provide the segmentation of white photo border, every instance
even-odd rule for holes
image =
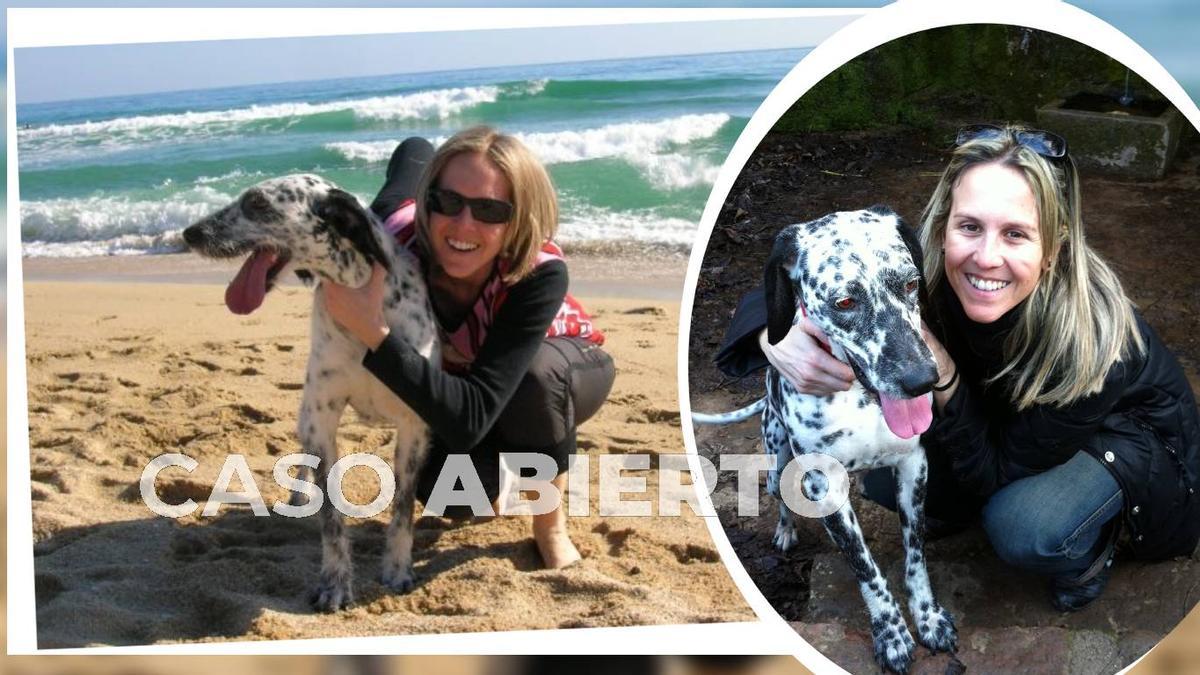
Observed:
[[[663,654],[792,654],[795,648],[794,632],[785,625],[750,622],[558,630],[551,639],[547,630],[189,644],[38,650],[36,641],[26,365],[24,336],[23,285],[20,237],[14,49],[92,45],[181,42],[202,40],[365,35],[385,33],[478,30],[733,21],[859,16],[873,10],[850,8],[824,9],[775,8],[771,9],[320,9],[305,8],[111,9],[8,9],[7,130],[8,149],[7,316],[8,454],[8,555],[7,642],[9,654],[167,655],[266,654],[280,655],[366,653],[383,654]],[[809,647],[811,659],[824,659]]]

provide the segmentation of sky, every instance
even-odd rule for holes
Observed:
[[[858,15],[832,17],[610,26],[518,29],[377,35],[283,38],[172,43],[23,48],[14,50],[15,93],[18,104],[142,93],[294,81],[570,61],[814,46]]]
[[[536,29],[496,31],[308,38],[27,49],[16,50],[16,101],[21,103],[298,80],[296,63],[305,63],[303,79],[320,79],[493,66],[689,53],[812,46],[845,22],[809,20],[738,21],[720,26],[701,23],[676,26],[668,32],[655,25],[554,29],[552,41]],[[1200,34],[1200,3],[1195,0],[1070,0],[1073,4],[1093,13],[1127,33],[1160,60],[1174,76],[1193,92],[1200,81],[1200,59],[1196,58],[1195,36]],[[721,6],[867,8],[890,4],[883,0],[754,0],[747,2],[664,0],[624,0],[623,6],[690,7]],[[238,6],[233,0],[191,0],[180,2],[58,0],[49,2],[11,0],[9,7],[63,7]],[[562,2],[519,0],[505,6],[604,6],[597,0],[569,0]],[[357,7],[429,6],[436,3],[420,0],[356,0]],[[324,0],[255,0],[254,6],[327,6]],[[463,0],[453,5],[485,7],[502,4],[493,0]]]

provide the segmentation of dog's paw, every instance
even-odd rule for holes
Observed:
[[[906,625],[897,613],[888,621],[874,621],[872,625],[872,634],[874,645],[875,658],[880,667],[887,671],[901,675],[907,674],[912,661],[913,655],[916,645]]]
[[[303,507],[309,504],[314,497],[314,496],[305,491],[289,491],[288,505],[294,507]]]
[[[336,612],[350,606],[353,602],[352,582],[350,578],[340,575],[323,574],[320,581],[315,589],[310,593],[309,602],[316,611],[331,613]]]
[[[777,526],[773,540],[775,546],[781,551],[785,552],[791,549],[798,541],[798,534],[793,524],[789,522],[785,524],[781,522]]]
[[[957,648],[957,634],[952,615],[936,603],[924,602],[918,607],[913,608],[913,615],[916,626],[917,638],[920,643],[934,652],[955,652]]]
[[[411,564],[402,566],[399,565],[391,566],[385,564],[381,580],[384,585],[394,592],[401,594],[406,594],[412,591],[416,587],[417,578]]]

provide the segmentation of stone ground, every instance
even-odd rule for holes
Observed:
[[[768,135],[739,177],[715,226],[697,285],[689,356],[692,409],[704,411],[730,410],[762,395],[760,376],[729,380],[710,363],[738,297],[757,284],[774,235],[782,226],[835,211],[885,203],[914,224],[939,175],[948,147],[906,129],[846,134]],[[938,599],[955,615],[961,647],[956,660],[919,648],[914,673],[1112,673],[1132,662],[1167,634],[1200,601],[1200,563],[1194,558],[1149,564],[1118,554],[1108,589],[1100,600],[1077,614],[1059,614],[1049,604],[1045,581],[1007,568],[995,558],[980,527],[928,543],[929,572]],[[1141,311],[1178,356],[1195,389],[1200,388],[1200,147],[1193,137],[1164,180],[1138,183],[1100,176],[1083,176],[1084,215],[1089,241],[1113,264]],[[724,527],[744,566],[774,607],[811,644],[852,673],[875,672],[866,613],[852,575],[818,523],[801,519],[801,543],[786,555],[775,550],[771,542],[775,524],[773,500],[762,491],[764,516],[737,518],[733,476],[722,474],[714,498]],[[896,516],[873,504],[855,503],[866,536],[894,591],[903,596],[902,553]],[[715,460],[719,454],[761,452],[756,421],[722,428],[698,427],[699,452]]]
[[[1067,675],[1114,673],[1140,657],[1174,627],[1200,599],[1200,562],[1185,559],[1151,565],[1117,557],[1106,593],[1092,605],[1077,614],[1062,614],[1050,607],[1045,580],[1009,569],[994,556],[981,528],[977,527],[927,544],[928,569],[937,598],[953,615],[959,630],[958,666],[974,673]],[[784,555],[771,547],[775,518],[765,516],[755,519],[741,519],[726,530],[751,576],[771,589],[770,600],[805,640],[851,673],[876,673],[866,613],[854,577],[817,522],[801,519],[801,547]],[[876,505],[856,498],[855,506],[874,557],[884,570],[894,594],[904,604],[903,553],[896,515]],[[953,673],[954,659],[919,648],[913,674]],[[737,507],[733,481],[713,495],[720,511],[727,514]]]

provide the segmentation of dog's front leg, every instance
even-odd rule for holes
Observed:
[[[388,529],[386,546],[382,562],[382,583],[398,593],[409,593],[417,582],[413,567],[413,518],[416,482],[427,453],[430,439],[428,430],[414,414],[411,421],[403,421],[397,431],[394,459],[394,471],[396,482],[393,517]]]
[[[824,527],[842,552],[858,580],[861,594],[869,611],[875,658],[880,666],[894,673],[907,673],[915,645],[899,607],[887,587],[886,580],[873,560],[849,501],[847,501],[838,511],[821,519]],[[812,471],[805,474],[802,485],[808,498],[818,502],[827,494],[828,488],[825,478]]]
[[[303,507],[312,499],[316,496],[315,491],[310,488],[306,491],[290,490],[288,504],[295,507]],[[298,480],[312,484],[315,480],[313,470],[305,465],[297,465],[295,477]]]
[[[310,388],[306,388],[299,418],[299,437],[304,451],[319,458],[320,462],[316,470],[318,484],[326,492],[319,511],[322,540],[322,559],[319,583],[310,596],[310,602],[316,610],[327,612],[337,611],[353,603],[353,576],[350,546],[341,515],[330,498],[330,475],[333,464],[337,461],[336,430],[346,404],[345,400],[318,400]]]
[[[924,554],[925,518],[924,514],[927,474],[927,461],[923,448],[919,447],[896,465],[896,496],[905,552],[906,582],[909,593],[909,609],[916,626],[917,638],[923,645],[936,652],[957,651],[957,635],[951,614],[934,600],[926,568]]]
[[[775,466],[768,472],[767,483],[768,493],[779,500],[779,516],[773,542],[779,550],[785,552],[791,549],[799,540],[791,510],[783,501],[780,489],[780,482],[783,470],[792,456],[791,446],[787,439],[786,432],[773,407],[769,406],[764,410],[761,426],[761,435],[765,454],[775,457]]]

